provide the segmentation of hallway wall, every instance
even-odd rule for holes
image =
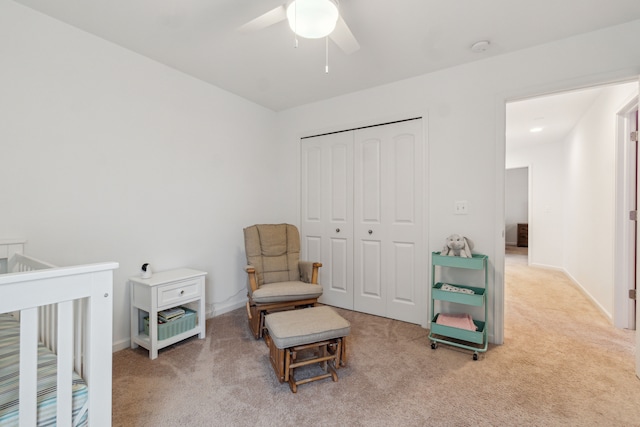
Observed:
[[[615,222],[627,218],[615,218],[616,129],[617,113],[638,91],[638,84],[634,82],[628,85],[613,86],[604,90],[564,142],[565,150],[564,167],[566,174],[564,194],[565,200],[563,239],[565,248],[562,265],[564,269],[591,297],[609,317],[613,318],[614,302],[614,268]]]

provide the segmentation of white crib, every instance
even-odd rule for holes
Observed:
[[[0,299],[0,313],[12,313],[19,321],[19,379],[18,396],[14,396],[14,403],[18,402],[19,412],[3,421],[2,425],[37,426],[43,403],[38,402],[43,390],[38,390],[38,364],[43,351],[56,360],[55,385],[48,388],[56,390],[47,410],[55,413],[55,426],[72,426],[80,423],[95,426],[110,426],[112,405],[112,306],[113,270],[119,266],[113,262],[65,267],[57,267],[22,254],[24,240],[0,240],[0,274]],[[72,387],[79,375],[86,385],[86,401],[80,410],[72,410],[74,399]],[[0,401],[0,407],[7,407],[10,403]],[[3,387],[0,399],[6,397]]]

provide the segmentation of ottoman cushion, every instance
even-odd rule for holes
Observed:
[[[272,313],[265,316],[265,324],[270,336],[277,348],[282,349],[348,336],[350,332],[350,323],[329,306],[317,306],[309,308]]]

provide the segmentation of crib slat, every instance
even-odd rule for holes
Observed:
[[[19,423],[20,427],[30,427],[36,425],[37,419],[37,357],[38,349],[37,345],[38,341],[38,308],[21,309],[20,344],[20,363],[19,370],[20,374],[19,389]]]
[[[83,329],[83,325],[86,319],[85,312],[84,314],[85,299],[79,299],[74,301],[74,311],[75,315],[74,324],[74,335],[75,339],[74,350],[74,369],[81,377],[85,378],[83,355],[85,350],[84,347],[85,339]]]
[[[57,370],[58,374],[57,381],[57,426],[72,426],[72,367],[73,343],[73,334],[72,336],[74,314],[73,311],[73,301],[60,302],[57,307],[58,332],[57,335]]]

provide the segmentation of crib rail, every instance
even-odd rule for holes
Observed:
[[[55,265],[42,261],[32,257],[17,253],[9,259],[8,270],[11,273],[31,271],[43,269],[53,268],[57,267]]]
[[[57,304],[38,307],[38,338],[44,345],[52,351],[57,354]],[[9,258],[8,271],[12,273],[16,273],[55,268],[56,266],[38,259],[18,253]],[[20,311],[13,314],[20,319]],[[76,322],[80,323],[84,320],[77,317]],[[82,346],[82,341],[76,341],[77,345]],[[74,354],[78,354],[82,351],[75,351]],[[74,360],[74,365],[76,368],[81,366],[76,365]]]
[[[0,313],[19,312],[21,324],[20,371],[20,426],[37,425],[37,341],[49,340],[49,345],[58,356],[58,387],[57,410],[59,426],[71,425],[71,378],[73,366],[88,384],[89,425],[94,426],[109,426],[111,422],[111,412],[112,294],[113,270],[119,267],[117,263],[105,263],[67,267],[57,267],[16,253],[8,263],[16,272],[0,275]],[[41,339],[43,330],[46,336]]]

